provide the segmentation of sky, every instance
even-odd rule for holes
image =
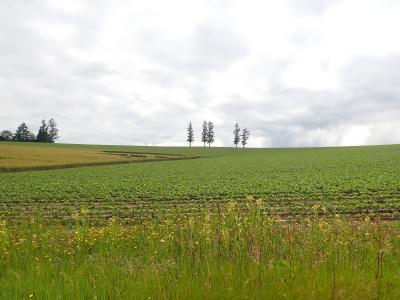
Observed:
[[[0,130],[13,130],[23,121],[36,133],[42,119],[55,119],[61,132],[59,142],[68,143],[186,146],[186,127],[192,122],[195,135],[195,145],[201,145],[200,135],[203,119],[215,123],[215,146],[232,146],[234,122],[250,130],[249,147],[289,147],[336,146],[400,143],[400,1],[396,0],[183,0],[110,1],[101,0],[0,0]]]

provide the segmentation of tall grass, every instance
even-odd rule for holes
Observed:
[[[0,225],[0,299],[23,299],[27,298],[48,299],[400,299],[400,227],[398,222],[383,222],[379,220],[351,220],[339,216],[329,219],[322,219],[316,216],[298,221],[287,221],[263,215],[263,200],[248,198],[246,206],[239,209],[235,202],[203,209],[194,215],[175,215],[151,219],[139,224],[124,224],[116,219],[110,219],[107,225],[95,226],[86,218],[87,211],[82,211],[75,216],[76,223],[72,225],[45,224],[39,220],[33,219],[18,223],[2,221]]]

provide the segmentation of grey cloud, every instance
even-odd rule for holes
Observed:
[[[166,39],[162,32],[152,31],[144,36],[140,41],[141,46],[143,50],[143,54],[149,57],[152,61],[156,61],[159,65],[167,69],[171,69],[175,72],[180,70],[184,75],[201,76],[210,71],[223,71],[232,64],[247,56],[250,50],[245,38],[233,29],[229,24],[225,24],[220,21],[215,20],[198,25],[190,36],[177,40],[172,40]]]
[[[80,76],[86,78],[91,78],[95,77],[111,75],[116,74],[116,72],[110,68],[105,64],[101,62],[97,61],[97,62],[86,63],[82,63],[82,66],[80,66],[76,69],[74,73],[78,76]]]
[[[213,25],[207,24],[202,24],[198,26],[194,34],[194,40],[193,49],[194,57],[193,62],[198,68],[213,69],[224,69],[231,64],[244,57],[250,52],[246,42],[246,39],[227,26]],[[218,22],[213,22],[210,24],[218,24]]]
[[[400,143],[400,121],[400,56],[360,57],[355,59],[341,71],[338,89],[316,91],[303,88],[290,88],[281,79],[282,73],[296,61],[295,57],[270,58],[266,56],[252,57],[252,44],[226,19],[217,20],[207,16],[186,36],[177,36],[175,41],[160,28],[132,20],[140,33],[114,46],[126,52],[121,64],[115,62],[119,57],[110,60],[94,51],[104,45],[101,39],[109,13],[107,1],[93,2],[78,13],[63,12],[42,2],[13,1],[0,4],[0,129],[15,130],[19,122],[26,121],[33,131],[37,130],[41,119],[54,117],[58,123],[63,142],[131,144],[184,144],[186,123],[192,121],[198,138],[202,120],[216,120],[216,139],[223,145],[232,145],[232,127],[235,121],[250,129],[253,138],[263,140],[265,146],[323,146],[340,144],[348,130],[354,126],[366,126],[370,133],[365,143]],[[222,100],[213,94],[211,76],[216,74],[223,79],[230,79],[230,70],[236,65],[240,65],[234,74],[236,80],[246,83],[253,96],[229,86],[223,91]],[[320,15],[330,7],[331,1],[290,1],[298,14]],[[320,41],[318,35],[301,28],[291,38],[293,47],[305,49]],[[45,34],[44,25],[60,24],[71,30],[72,35],[64,40]],[[227,3],[223,1],[219,8],[215,7],[215,16],[224,15]]]
[[[266,96],[267,100],[262,103],[256,102],[252,103],[240,96],[236,95],[231,96],[231,101],[223,104],[218,109],[226,114],[224,119],[239,120],[269,140],[271,146],[311,146],[340,144],[344,136],[350,127],[359,125],[366,126],[371,130],[367,142],[374,143],[400,143],[400,135],[393,132],[394,124],[400,125],[398,117],[400,113],[400,77],[399,71],[400,57],[394,56],[385,58],[372,58],[358,59],[347,66],[341,73],[341,86],[339,90],[333,91],[312,91],[304,89],[288,89],[274,90],[272,94]],[[297,108],[301,108],[299,112],[295,112]]]

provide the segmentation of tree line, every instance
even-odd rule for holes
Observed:
[[[49,143],[53,143],[59,138],[57,125],[54,119],[50,119],[47,123],[44,119],[41,121],[41,125],[38,131],[37,135],[36,135],[30,131],[26,123],[24,122],[20,124],[14,133],[8,130],[4,130],[0,132],[0,141],[7,141],[30,142],[36,142]]]
[[[201,137],[201,141],[203,142],[204,148],[208,144],[209,148],[215,140],[214,125],[211,121],[203,121],[202,128]],[[247,144],[248,140],[250,136],[250,131],[246,128],[241,130],[238,123],[235,123],[234,127],[233,136],[234,134],[233,143],[237,147],[241,143],[244,149]],[[190,148],[194,140],[194,130],[190,121],[187,130],[187,140]]]

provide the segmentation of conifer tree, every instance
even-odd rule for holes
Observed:
[[[240,131],[239,124],[237,123],[235,123],[234,128],[233,135],[234,133],[234,138],[233,142],[236,148],[237,148],[237,147],[240,142]]]
[[[210,120],[207,125],[207,141],[209,148],[210,146],[214,141],[215,137],[214,132],[214,125]]]
[[[48,129],[48,133],[49,139],[47,140],[51,143],[54,143],[56,139],[58,139],[59,138],[57,125],[53,118],[49,120]]]
[[[194,143],[194,134],[191,122],[190,121],[187,131],[187,142],[189,142],[189,143],[190,148],[193,141]]]
[[[14,136],[14,140],[18,141],[22,141],[23,142],[28,141],[30,137],[28,127],[24,121],[17,129],[15,134]]]
[[[44,143],[49,142],[49,138],[48,125],[47,125],[45,120],[44,119],[41,121],[42,125],[40,127],[36,138],[37,142],[41,142]]]
[[[204,146],[204,148],[208,140],[207,138],[208,134],[208,130],[207,123],[206,121],[203,121],[202,130],[201,141],[203,142]]]
[[[241,135],[241,140],[243,147],[244,148],[247,143],[248,138],[249,140],[250,133],[248,129],[246,128],[244,128]]]

